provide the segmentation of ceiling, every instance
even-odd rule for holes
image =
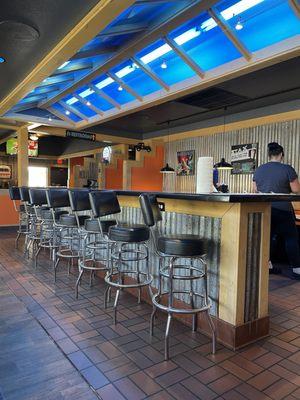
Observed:
[[[99,0],[44,0],[40,1],[34,0],[1,0],[0,5],[0,56],[5,58],[6,62],[0,65],[0,99],[9,93],[28,73],[54,46],[59,41],[65,36],[98,1]]]
[[[9,110],[4,117],[25,121],[46,123],[50,125],[63,123],[76,129],[121,129],[123,134],[140,135],[140,126],[144,133],[153,131],[166,119],[182,118],[196,113],[196,121],[202,116],[206,118],[225,105],[239,109],[256,101],[261,106],[268,96],[281,92],[297,87],[292,77],[283,77],[278,73],[276,64],[284,60],[290,60],[300,53],[300,8],[298,0],[128,0],[129,7],[118,14],[108,25],[56,69],[51,76],[40,81],[35,88]],[[18,19],[29,22],[34,30],[24,32],[26,37],[35,37],[35,31],[41,32],[40,37],[25,43],[23,51],[22,40],[15,38],[12,44],[11,33],[2,45],[4,57],[13,47],[13,66],[8,62],[0,65],[1,77],[3,70],[8,78],[3,92],[7,93],[23,75],[79,20],[97,1],[42,1],[43,7],[36,6],[37,1],[26,1],[26,6],[22,8],[24,2],[15,0],[0,6],[0,17],[4,13],[5,19],[12,19],[13,9],[18,8]],[[263,73],[265,65],[274,65],[269,71],[280,78],[278,82],[272,82],[268,71]],[[253,75],[247,73],[261,69]],[[193,95],[201,90],[201,95]]]
[[[300,57],[292,59],[220,84],[184,97],[119,118],[113,120],[100,125],[88,128],[87,130],[96,132],[100,130],[118,135],[139,134],[138,138],[142,138],[142,134],[149,133],[155,134],[160,130],[165,129],[170,121],[170,127],[176,127],[183,126],[188,124],[213,118],[224,114],[224,107],[227,107],[226,112],[228,114],[237,113],[271,105],[300,99]]]

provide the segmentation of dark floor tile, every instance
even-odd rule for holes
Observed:
[[[110,383],[109,382],[108,380],[105,376],[97,367],[93,366],[88,368],[81,371],[81,372],[84,377],[88,382],[94,389],[98,389]]]
[[[92,366],[92,363],[82,351],[78,351],[68,355],[69,360],[73,363],[78,370],[81,370],[89,367]]]

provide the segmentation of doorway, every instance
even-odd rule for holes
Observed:
[[[47,187],[48,185],[48,169],[47,167],[33,166],[29,166],[28,169],[28,183],[30,187]]]

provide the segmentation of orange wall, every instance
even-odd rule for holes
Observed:
[[[0,194],[0,226],[14,225],[18,224],[18,213],[15,211],[14,206],[12,200],[10,200],[8,192],[6,195],[6,193],[4,194]]]
[[[84,164],[84,157],[75,157],[70,159],[70,164],[69,181],[69,187],[74,187],[74,167],[77,165],[83,166]]]
[[[108,189],[117,189],[121,190],[123,187],[123,160],[118,158],[117,163],[117,168],[112,167],[112,168],[109,167],[105,169],[105,188]]]
[[[164,146],[157,146],[155,156],[151,156],[151,152],[148,157],[147,154],[144,158],[144,167],[133,167],[131,170],[131,190],[162,191],[163,181],[163,174],[160,173],[160,169],[164,166]]]

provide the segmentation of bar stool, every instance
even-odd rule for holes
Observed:
[[[9,188],[9,194],[10,198],[13,202],[15,211],[18,213],[19,223],[16,240],[15,241],[15,245],[16,249],[18,246],[18,242],[21,235],[25,235],[25,239],[28,233],[29,229],[29,221],[27,215],[25,211],[25,206],[21,203],[18,207],[16,201],[21,201],[21,199],[19,187],[13,186]]]
[[[36,226],[35,225],[36,221],[34,209],[30,201],[29,191],[29,187],[21,186],[23,187],[19,187],[20,195],[22,203],[24,206],[26,217],[28,221],[28,229],[25,235],[25,237],[24,254],[28,256],[29,258],[29,250],[31,245],[34,246],[34,242],[35,232]]]
[[[55,256],[55,249],[57,248],[57,244],[54,243],[54,231],[52,213],[50,209],[47,204],[46,188],[30,188],[29,191],[30,201],[34,208],[36,218],[37,230],[36,236],[35,240],[37,241],[37,248],[34,254],[34,264],[37,268],[37,262],[39,254],[42,249],[49,249],[50,255],[50,259],[53,260]],[[55,216],[56,220],[63,214],[67,211],[56,211]]]
[[[153,328],[155,315],[158,308],[168,314],[165,336],[165,360],[169,360],[169,339],[170,327],[173,314],[181,314],[183,315],[192,314],[192,330],[197,331],[197,313],[206,313],[208,322],[212,335],[212,353],[215,354],[216,340],[215,328],[210,313],[211,302],[208,296],[207,283],[207,267],[205,259],[205,241],[197,236],[190,234],[173,235],[163,236],[159,234],[157,223],[163,220],[157,201],[156,196],[152,195],[142,194],[140,197],[140,204],[145,224],[150,228],[152,237],[154,244],[156,253],[159,257],[159,277],[158,292],[152,296],[153,310],[150,322],[150,335],[153,336]],[[190,307],[186,308],[181,308],[174,305],[175,301],[175,295],[187,295]],[[196,280],[202,280],[203,284],[203,293],[196,292],[195,287]],[[175,263],[179,260],[185,260],[185,265]],[[181,289],[183,282],[190,287]],[[167,285],[167,290],[163,291],[164,283]],[[199,306],[195,306],[196,300],[201,303]],[[200,265],[197,269],[196,260]],[[166,266],[165,261],[169,261]]]
[[[89,194],[91,190],[87,189],[69,189],[70,202],[72,211],[76,217],[78,228],[80,228],[81,244],[81,250],[78,262],[79,274],[75,287],[75,295],[78,299],[78,290],[84,271],[90,272],[90,285],[91,287],[94,275],[98,271],[107,271],[107,250],[109,243],[106,235],[109,227],[116,224],[116,220],[110,220],[100,221],[97,219],[93,219],[89,218],[84,220],[84,226],[80,226],[80,212],[86,212],[91,213],[91,206]]]
[[[70,202],[67,188],[50,188],[46,190],[47,203],[51,210],[52,214],[54,233],[54,240],[55,250],[53,262],[54,270],[54,281],[56,282],[57,269],[61,260],[68,260],[68,274],[70,274],[70,270],[73,265],[74,260],[79,258],[80,254],[80,238],[76,215],[69,213],[60,215],[57,219],[57,213],[62,208],[70,210]],[[89,216],[80,216],[78,218],[80,227],[84,224],[84,220]]]
[[[146,286],[150,287],[152,281],[152,277],[149,273],[149,268],[148,264],[149,254],[147,243],[149,239],[149,228],[143,225],[132,225],[118,224],[108,228],[108,238],[110,242],[110,246],[108,246],[108,251],[109,269],[106,274],[105,279],[107,286],[104,297],[104,305],[106,309],[112,287],[116,289],[116,294],[113,307],[114,311],[113,318],[115,325],[117,322],[117,309],[120,292],[123,289],[134,288],[138,289],[138,301],[140,304],[141,298],[141,288]],[[111,191],[96,191],[90,193],[90,199],[94,218],[98,218],[99,224],[103,223],[100,218],[108,215],[117,214],[121,212],[120,206],[115,192]],[[125,284],[125,275],[131,279],[135,278],[135,282],[132,281]],[[143,260],[146,264],[144,269],[140,268]]]

